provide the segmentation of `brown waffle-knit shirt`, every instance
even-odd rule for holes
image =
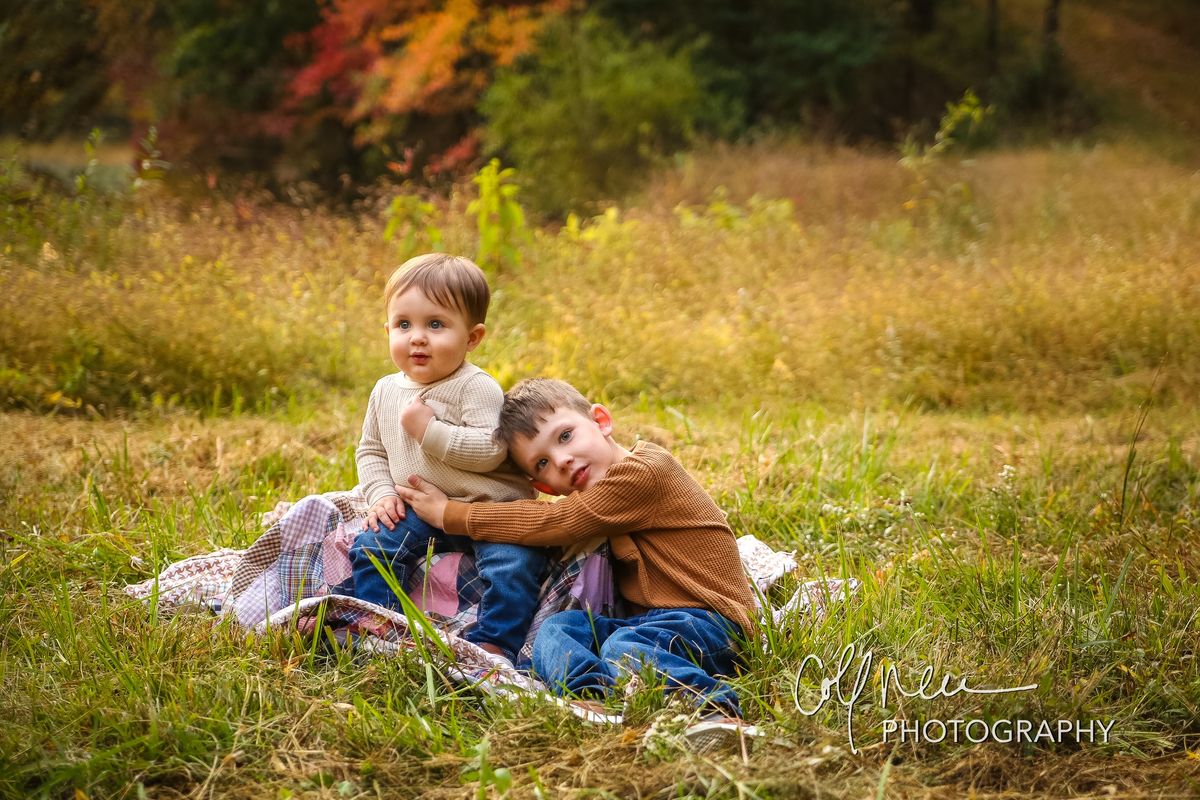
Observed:
[[[619,590],[635,614],[651,608],[699,607],[714,610],[749,630],[753,601],[734,537],[724,514],[696,481],[669,452],[653,443],[639,442],[630,455],[610,466],[604,477],[594,485],[554,502],[529,500],[495,503],[447,503],[442,526],[448,534],[465,534],[475,539],[535,546],[567,545],[598,536],[606,536],[612,548],[614,576]]]

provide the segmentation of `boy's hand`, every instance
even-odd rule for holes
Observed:
[[[428,425],[436,416],[433,410],[425,404],[421,397],[417,396],[402,409],[400,417],[401,424],[406,433],[421,443]]]
[[[366,524],[372,531],[379,532],[379,522],[385,522],[389,527],[393,527],[406,516],[403,502],[399,498],[390,496],[384,498],[371,507],[367,516]]]
[[[411,475],[409,479],[409,486],[397,484],[396,489],[405,502],[409,504],[422,520],[439,529],[443,527],[444,512],[448,501],[447,496],[438,488],[416,475]]]

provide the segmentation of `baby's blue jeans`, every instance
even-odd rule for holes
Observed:
[[[546,550],[512,544],[472,541],[468,537],[450,535],[420,519],[411,508],[406,508],[406,516],[392,527],[381,521],[378,533],[367,528],[358,535],[350,550],[353,585],[342,584],[332,591],[351,595],[387,608],[400,610],[400,601],[368,554],[394,575],[398,586],[406,587],[416,564],[427,554],[432,539],[434,552],[474,552],[482,589],[476,625],[467,629],[464,638],[476,644],[489,643],[497,646],[514,662],[527,634],[538,600],[540,585],[548,564]]]

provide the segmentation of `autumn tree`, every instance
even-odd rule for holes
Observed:
[[[287,109],[295,125],[302,128],[331,115],[352,131],[358,146],[379,148],[401,171],[410,172],[422,166],[434,173],[453,170],[478,154],[476,106],[496,69],[511,65],[518,56],[530,51],[541,25],[566,10],[566,0],[527,0],[516,2],[489,2],[485,0],[333,0],[323,8],[320,23],[293,43],[308,48],[312,58],[293,77],[288,87]]]

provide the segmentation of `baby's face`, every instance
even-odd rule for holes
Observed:
[[[388,305],[385,327],[388,333],[390,354],[394,364],[410,379],[421,384],[433,383],[450,375],[462,365],[467,355],[482,340],[485,330],[482,324],[472,325],[461,311],[443,306],[430,299],[417,287],[412,287],[393,297]]]
[[[607,410],[598,405],[593,407],[590,417],[574,410],[556,410],[539,421],[537,433],[531,438],[517,436],[512,443],[510,453],[514,461],[533,481],[535,486],[544,493],[563,495],[588,488],[603,478],[612,464],[619,459],[619,452],[611,440],[612,422]]]

